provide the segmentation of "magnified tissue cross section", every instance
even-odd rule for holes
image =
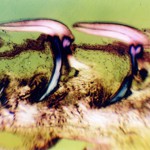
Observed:
[[[147,68],[142,67],[143,59],[147,58],[145,49],[149,49],[149,38],[145,33],[133,27],[117,23],[97,22],[78,22],[73,25],[73,29],[99,38],[104,37],[114,40],[112,43],[104,44],[90,45],[89,43],[79,44],[75,44],[75,37],[70,29],[64,24],[62,22],[50,19],[37,19],[33,20],[26,20],[3,23],[0,24],[1,36],[0,42],[1,50],[0,55],[1,59],[1,63],[5,66],[6,70],[2,67],[1,68],[0,96],[1,106],[6,107],[17,107],[18,101],[28,101],[32,103],[37,103],[43,101],[50,101],[50,106],[54,104],[57,101],[63,101],[68,95],[74,87],[76,97],[82,97],[81,91],[85,91],[85,95],[91,95],[92,99],[89,103],[92,107],[94,105],[98,107],[105,107],[129,97],[133,92],[133,82],[142,82],[147,78],[148,74]],[[69,82],[77,78],[82,75],[84,79],[89,78],[91,81],[91,87],[87,90],[84,86],[84,81],[80,86],[79,82],[77,90],[77,82]],[[20,43],[16,40],[20,37],[23,39]],[[18,67],[21,66],[20,69],[14,69]],[[69,87],[68,83],[72,85]],[[91,92],[94,88],[95,90]]]
[[[149,133],[149,116],[150,96],[149,92],[150,88],[150,79],[149,75],[150,69],[150,51],[149,29],[144,29],[136,28],[126,24],[107,22],[86,22],[82,21],[69,24],[53,19],[40,19],[35,19],[5,22],[0,24],[0,120],[0,138],[13,136],[12,141],[18,137],[22,146],[15,146],[11,149],[45,150],[54,146],[61,139],[67,139],[67,145],[69,140],[84,141],[90,143],[90,147],[84,148],[84,150],[111,149],[128,149],[127,147],[133,145],[133,149],[141,144],[145,148],[143,143],[149,143]],[[0,140],[0,148],[5,148],[8,144],[7,140]]]

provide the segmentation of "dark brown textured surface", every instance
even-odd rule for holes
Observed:
[[[76,45],[75,43],[74,47],[76,48],[80,48],[86,50],[95,50],[102,51],[114,54],[119,56],[123,56],[128,54],[128,46],[122,43],[115,43],[111,44],[105,45],[100,45],[96,44],[98,45],[83,44]]]
[[[36,86],[40,89],[46,81],[43,74],[34,75],[31,79],[22,79],[12,82],[9,89],[8,99],[13,105],[10,107],[0,107],[0,132],[8,132],[19,136],[23,138],[23,148],[32,150],[41,149],[46,149],[54,145],[58,139],[63,138],[80,140],[95,144],[97,148],[101,147],[109,149],[122,149],[135,148],[141,141],[141,147],[149,148],[149,137],[150,105],[149,83],[144,87],[143,85],[142,90],[134,91],[132,95],[127,99],[125,99],[120,102],[105,108],[96,109],[98,105],[99,107],[104,97],[105,99],[109,96],[101,86],[101,80],[99,80],[92,70],[80,70],[79,74],[72,78],[68,78],[67,82],[61,83],[57,91],[44,101],[37,103],[36,102],[32,103],[29,99],[30,91],[37,92]],[[116,44],[111,44],[103,46],[99,45],[100,46],[84,44],[85,45],[72,45],[76,48],[91,50],[103,50],[119,56],[124,56],[127,52],[127,47],[124,45],[113,46]],[[25,51],[24,49],[37,50],[38,47],[42,49],[36,42],[40,43],[42,40],[29,41],[31,44],[25,46],[21,45],[13,50],[14,52],[1,53],[1,57],[9,58],[11,59],[16,56]],[[12,88],[14,84],[18,86],[18,88]],[[31,87],[28,89],[28,84]],[[144,142],[141,138],[144,137]],[[43,78],[42,82],[39,81]]]
[[[24,52],[31,51],[38,51],[43,52],[45,49],[44,43],[47,41],[47,36],[43,35],[39,36],[36,40],[30,39],[26,39],[24,43],[19,45],[18,45],[14,43],[12,43],[13,47],[13,49],[9,49],[9,50],[4,52],[0,52],[0,58],[13,58],[18,55]],[[0,45],[3,45],[1,41]],[[4,42],[3,39],[2,41]]]

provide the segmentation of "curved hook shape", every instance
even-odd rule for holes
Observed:
[[[75,39],[74,38],[71,32],[68,27],[64,25],[64,24],[54,20],[40,19],[36,20],[26,20],[17,22],[13,22],[0,24],[0,28],[1,30],[14,31],[19,31],[36,32],[40,32],[48,35],[52,38],[49,38],[51,42],[54,55],[54,67],[53,72],[47,87],[44,90],[43,95],[39,98],[38,96],[39,101],[43,100],[45,98],[51,94],[57,86],[58,84],[61,73],[62,63],[62,53],[64,48],[68,47],[70,48],[71,42]],[[67,41],[63,39],[68,39]],[[70,49],[69,50],[71,51]]]
[[[25,20],[21,21],[13,22],[4,23],[0,24],[0,28],[1,30],[14,31],[20,31],[35,32],[39,32],[52,36],[57,36],[62,40],[65,36],[70,38],[70,39],[74,40],[74,37],[69,28],[64,24],[58,21],[50,19],[37,19],[33,20]]]
[[[78,22],[80,23],[75,23],[73,26],[76,30],[90,34],[101,36],[113,38],[117,39],[125,43],[131,45],[131,44],[138,45],[136,44],[149,45],[150,43],[148,37],[139,30],[130,26],[120,24],[110,23],[103,23],[99,22],[91,23]]]
[[[143,52],[143,48],[142,45],[138,45],[138,46],[131,45],[129,48],[130,59],[132,68],[131,74],[126,76],[123,81],[121,85],[117,91],[113,96],[113,97],[105,102],[104,102],[103,106],[106,106],[114,103],[121,100],[121,99],[126,98],[132,94],[131,89],[130,91],[132,83],[132,82],[135,75],[137,75],[138,69],[137,57],[141,57]]]
[[[0,24],[0,28],[1,30],[14,31],[19,31],[36,32],[40,32],[49,35],[53,37],[54,36],[58,36],[62,42],[63,48],[67,47],[67,46],[69,47],[73,41],[74,40],[74,36],[73,35],[67,26],[62,23],[55,20],[45,19],[37,19],[33,20],[25,20],[17,22],[12,22]],[[68,54],[67,55],[70,66],[78,70],[83,68],[86,69],[89,67],[85,65],[76,60],[72,55],[70,50]]]
[[[113,98],[109,98],[111,99],[105,101],[102,105],[104,107],[105,107],[118,101],[123,100],[121,99],[126,98],[132,94],[131,90],[130,89],[132,84],[133,76],[131,75],[127,75],[124,79],[121,85],[117,91],[112,97]]]
[[[122,99],[127,97],[132,93],[130,89],[131,89],[132,81],[135,75],[137,75],[138,69],[138,67],[137,58],[142,56],[143,52],[143,46],[148,45],[149,45],[149,41],[150,42],[147,36],[143,34],[140,30],[137,29],[132,27],[119,24],[105,23],[84,23],[80,22],[82,23],[76,23],[72,26],[79,31],[85,32],[86,33],[95,35],[108,37],[117,39],[129,45],[131,45],[129,48],[130,59],[131,65],[131,73],[126,76],[123,81],[121,85],[115,94],[110,99],[105,101],[102,105],[102,106],[106,106],[121,100]],[[133,46],[136,45],[138,46]]]
[[[62,64],[62,49],[61,42],[58,37],[53,37],[52,41],[51,39],[53,52],[54,54],[54,67],[50,81],[49,80],[48,86],[44,89],[44,93],[43,94],[39,99],[39,101],[41,101],[45,98],[49,96],[56,88],[58,84],[61,74]]]

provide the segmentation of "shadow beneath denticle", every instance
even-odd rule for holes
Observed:
[[[109,75],[105,74],[102,76],[97,74],[102,73],[96,70],[100,69],[98,68],[90,67],[90,69],[82,70],[79,71],[69,67],[67,62],[64,62],[61,75],[60,81],[56,89],[51,95],[44,100],[44,103],[50,108],[54,107],[57,108],[61,107],[61,105],[74,105],[78,103],[78,101],[83,101],[88,107],[95,108],[100,108],[103,103],[111,98],[114,92],[110,91],[113,89],[113,81],[111,78],[109,85],[106,85],[105,80],[106,82],[108,77],[109,79]],[[0,87],[3,89],[1,95],[1,103],[3,106],[7,103],[10,107],[16,103],[15,107],[21,99],[21,101],[27,101],[32,104],[38,102],[40,96],[44,93],[48,83],[50,79],[48,73],[41,70],[40,71],[34,72],[34,74],[29,77],[19,77],[19,74],[17,77],[13,77],[13,73],[8,75],[6,74],[6,78],[2,79]],[[40,51],[41,53],[45,53],[47,49],[46,45],[50,43],[46,35],[41,35],[36,39],[26,39],[22,44],[18,44],[12,43],[12,49],[8,51],[2,52],[0,54],[0,58],[4,59],[12,59],[30,50],[32,56],[32,51]],[[71,48],[74,54],[81,50],[85,52],[89,51],[93,52],[104,52],[112,55],[111,57],[121,58],[125,59],[126,56],[128,56],[128,46],[124,44],[120,43],[115,43],[111,44],[103,45],[94,44],[96,45],[84,44],[72,44]],[[143,78],[147,78],[147,72],[141,69],[141,75]],[[1,47],[7,43],[1,39]],[[106,67],[104,62],[105,69],[112,74],[110,70],[107,70],[107,64]],[[118,82],[122,81],[124,77],[121,77]],[[91,57],[91,55],[87,57]],[[97,55],[98,53],[94,54]],[[98,58],[101,59],[101,57]],[[115,75],[118,76],[118,74]]]

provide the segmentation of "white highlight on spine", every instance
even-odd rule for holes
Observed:
[[[57,60],[56,64],[57,63],[55,70],[53,74],[54,75],[50,83],[46,92],[45,94],[44,92],[44,96],[43,94],[41,98],[40,97],[40,102],[42,100],[47,96],[48,96],[51,91],[53,91],[56,86],[57,86],[60,75],[61,69],[62,61],[61,59]]]
[[[78,70],[83,69],[89,69],[89,66],[86,65],[82,63],[75,59],[72,55],[68,55],[68,59],[70,66]]]

